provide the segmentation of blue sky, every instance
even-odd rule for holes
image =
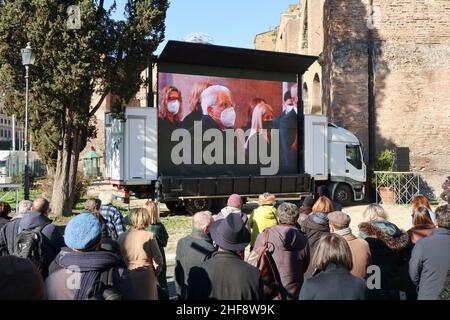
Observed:
[[[200,32],[208,34],[212,36],[214,40],[214,44],[221,45],[248,48],[253,48],[253,43],[255,35],[262,32],[267,31],[279,24],[281,13],[286,10],[289,4],[294,4],[300,2],[297,0],[170,0],[171,4],[168,10],[166,20],[166,40],[183,40],[189,34],[195,32]],[[119,19],[123,19],[123,10],[126,0],[116,0],[117,8],[113,18]],[[165,44],[165,41],[159,47],[156,53],[159,54]],[[106,0],[105,4],[111,4],[114,0]]]

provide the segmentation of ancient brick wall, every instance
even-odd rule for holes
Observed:
[[[445,176],[450,174],[450,89],[450,0],[373,0],[373,8],[369,6],[369,0],[327,0],[324,10],[324,22],[325,34],[323,78],[324,82],[324,102],[327,107],[330,118],[337,124],[353,131],[368,149],[368,31],[370,27],[374,38],[375,104],[376,112],[376,145],[377,153],[387,147],[410,147],[411,170],[420,172],[423,178],[423,192],[432,192],[437,196]],[[374,20],[367,20],[372,11]]]
[[[424,180],[424,191],[431,191],[438,196],[445,176],[450,175],[450,23],[450,0],[373,0],[377,17],[373,20],[380,42],[376,68],[376,113],[378,135],[377,150],[393,145],[410,148],[411,170],[420,172]]]

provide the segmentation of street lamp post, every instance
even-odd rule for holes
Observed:
[[[22,58],[22,64],[25,66],[26,72],[25,78],[26,82],[25,108],[25,146],[24,144],[26,163],[25,161],[24,184],[24,199],[29,201],[29,166],[28,143],[28,102],[29,80],[29,66],[34,65],[35,58],[35,54],[32,49],[30,43],[27,43],[27,47],[21,50]]]

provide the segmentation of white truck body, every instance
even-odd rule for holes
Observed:
[[[105,158],[106,176],[113,184],[128,185],[142,185],[151,184],[151,182],[158,179],[157,152],[157,108],[152,108],[131,107],[126,109],[125,113],[126,121],[115,119],[108,113],[105,118],[106,153]]]

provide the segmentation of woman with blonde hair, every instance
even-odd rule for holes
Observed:
[[[277,214],[277,210],[275,207],[276,200],[275,196],[269,193],[265,193],[260,195],[258,201],[259,207],[255,209],[251,212],[250,217],[248,221],[248,225],[251,231],[251,240],[250,244],[252,249],[259,234],[263,232],[267,228],[271,227],[278,224]]]
[[[183,117],[182,102],[182,98],[181,91],[177,88],[173,86],[167,86],[162,89],[160,94],[159,111],[159,117],[158,126],[162,128],[162,130],[166,130],[166,129],[171,131],[179,126],[181,122]]]
[[[257,142],[259,142],[257,138],[262,139],[266,142],[267,145],[270,145],[270,129],[267,125],[267,123],[271,123],[273,119],[273,114],[274,114],[272,106],[264,102],[260,102],[253,109],[251,122],[250,133],[245,144],[245,148],[248,153],[250,142],[253,138]],[[266,149],[269,150],[269,147]]]
[[[366,297],[366,284],[364,280],[354,276],[350,272],[353,266],[351,250],[346,240],[338,234],[329,234],[321,238],[319,242],[311,264],[315,270],[313,277],[305,281],[301,289],[299,300],[364,300]]]
[[[150,215],[150,224],[146,230],[153,233],[155,235],[163,260],[161,271],[158,276],[158,284],[157,282],[158,296],[159,300],[169,300],[169,294],[166,275],[167,267],[165,253],[164,249],[167,245],[169,236],[165,227],[160,221],[159,212],[157,205],[157,203],[151,200],[149,200],[145,203],[144,208],[147,209]]]
[[[163,263],[163,258],[159,249],[155,235],[151,232],[144,230],[150,225],[151,217],[149,211],[144,208],[138,208],[132,210],[130,214],[130,220],[132,227],[125,233],[120,236],[118,241],[120,245],[123,258],[130,272],[130,278],[133,283],[136,295],[138,299],[147,300],[158,300],[157,285],[157,275],[160,271]]]
[[[317,246],[321,237],[330,233],[328,214],[333,211],[333,206],[331,200],[324,196],[320,196],[317,200],[313,206],[311,214],[303,221],[301,223],[301,229],[305,234],[308,240],[310,248],[311,255],[314,255]],[[305,274],[305,278],[310,278],[312,275],[314,270],[311,263]]]
[[[375,204],[370,204],[363,213],[364,222],[359,225],[359,238],[366,240],[369,245],[372,257],[372,264],[379,266],[381,273],[381,289],[374,289],[369,291],[369,299],[378,300],[396,300],[400,299],[400,290],[404,291],[404,281],[403,280],[406,275],[407,269],[407,257],[408,253],[409,237],[407,233],[399,228],[394,224],[388,221],[388,215],[382,206]]]

